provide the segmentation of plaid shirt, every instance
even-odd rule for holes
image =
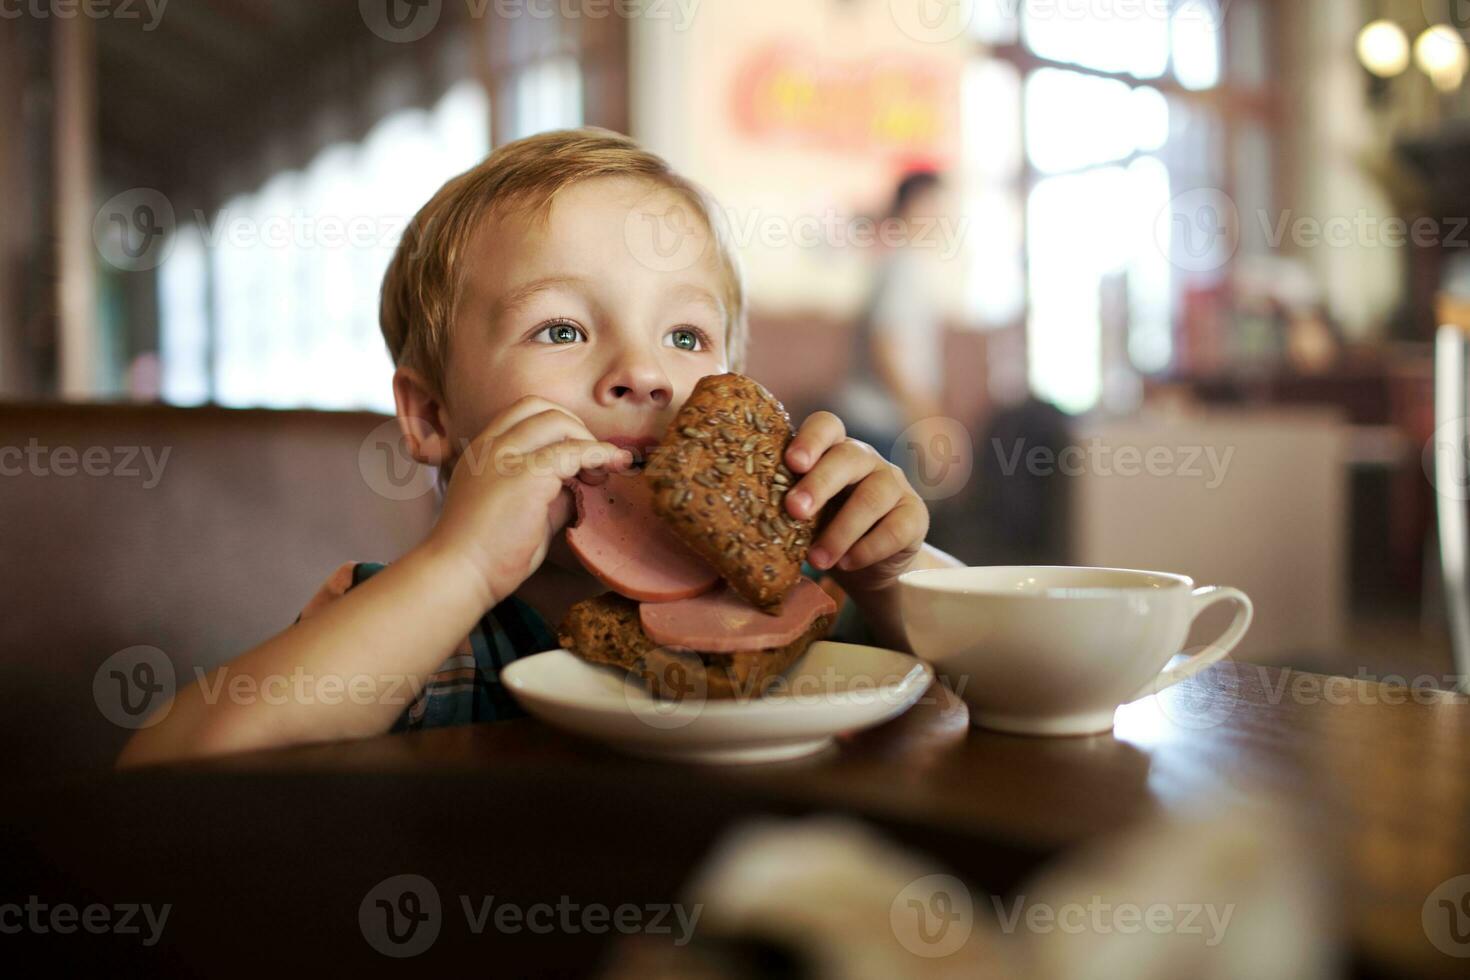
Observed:
[[[390,728],[391,733],[523,717],[525,713],[501,684],[499,671],[513,660],[561,647],[554,632],[530,605],[512,595],[485,613],[454,651],[427,679],[423,688]],[[302,610],[296,621],[306,618],[387,566],[372,562],[347,562],[338,567]],[[873,642],[870,634],[852,602],[844,602],[839,595],[840,611],[830,639],[847,638],[849,642]],[[826,574],[804,564],[801,572],[819,582]]]

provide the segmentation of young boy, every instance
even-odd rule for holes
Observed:
[[[344,564],[309,603],[295,624],[218,670],[252,677],[259,692],[290,690],[290,695],[232,700],[214,676],[179,691],[162,721],[135,734],[119,760],[124,765],[500,718],[519,713],[498,682],[498,669],[511,659],[558,647],[554,630],[571,604],[606,590],[570,554],[562,530],[574,514],[569,481],[597,482],[629,466],[634,454],[655,444],[700,377],[742,368],[747,317],[737,259],[717,207],[707,194],[625,136],[590,128],[547,133],[504,146],[473,169],[449,181],[416,215],[398,248],[383,283],[380,324],[397,367],[393,382],[398,418],[412,457],[449,475],[440,516],[426,539],[391,565]],[[847,438],[839,418],[821,411],[802,422],[784,460],[799,479],[785,498],[793,517],[809,518],[843,490],[852,489],[813,544],[808,563],[832,576],[858,608],[877,643],[905,649],[895,579],[906,570],[959,563],[924,543],[930,516],[902,472],[865,444]]]

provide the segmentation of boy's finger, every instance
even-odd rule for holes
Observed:
[[[859,483],[849,498],[818,537],[809,554],[809,560],[817,568],[827,568],[841,559],[858,540],[884,518],[903,497],[903,488],[894,480],[885,478],[883,473],[873,473]]]
[[[500,439],[526,420],[550,412],[555,412],[564,415],[584,431],[588,439],[592,436],[581,419],[563,406],[542,397],[532,395],[522,397],[494,418],[486,427],[480,438]]]
[[[522,420],[494,440],[493,445],[497,452],[506,451],[527,454],[548,446],[567,440],[597,441],[585,426],[567,413],[554,410],[545,410]]]
[[[785,451],[784,460],[789,468],[798,473],[804,473],[811,469],[829,448],[842,442],[846,435],[845,427],[840,418],[831,412],[819,411],[808,417],[802,424]]]
[[[923,540],[927,534],[929,518],[927,508],[914,497],[903,501],[857,542],[840,561],[838,567],[845,571],[854,571],[883,560]]]
[[[786,505],[789,512],[798,519],[812,517],[838,492],[844,487],[858,482],[878,467],[882,462],[872,450],[861,443],[849,440],[840,443],[825,453],[817,465],[798,481],[786,495]]]
[[[570,439],[535,450],[528,458],[528,470],[535,476],[552,476],[562,481],[570,481],[583,471],[601,468],[614,469],[624,468],[631,463],[632,457],[628,451],[610,443],[593,440]]]

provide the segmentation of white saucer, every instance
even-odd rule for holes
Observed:
[[[512,662],[499,673],[504,685],[529,713],[545,722],[606,742],[623,751],[644,756],[708,763],[753,763],[789,760],[816,753],[831,745],[836,734],[872,727],[905,712],[934,680],[931,666],[907,654],[863,645],[818,641],[789,669],[772,693],[754,699],[669,702],[655,699],[622,671],[587,663],[566,650],[548,651]]]

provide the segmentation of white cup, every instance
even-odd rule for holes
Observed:
[[[1115,708],[1190,677],[1226,656],[1246,633],[1254,613],[1250,599],[1238,589],[1216,586],[1196,588],[1188,576],[1149,571],[1065,566],[998,566],[915,570],[899,578],[902,617],[910,644],[970,706],[972,723],[991,729],[1029,735],[1086,735],[1111,730]],[[1238,604],[1235,618],[1219,639],[1172,669],[1163,669],[1184,644],[1194,619],[1208,606],[1227,600]]]

